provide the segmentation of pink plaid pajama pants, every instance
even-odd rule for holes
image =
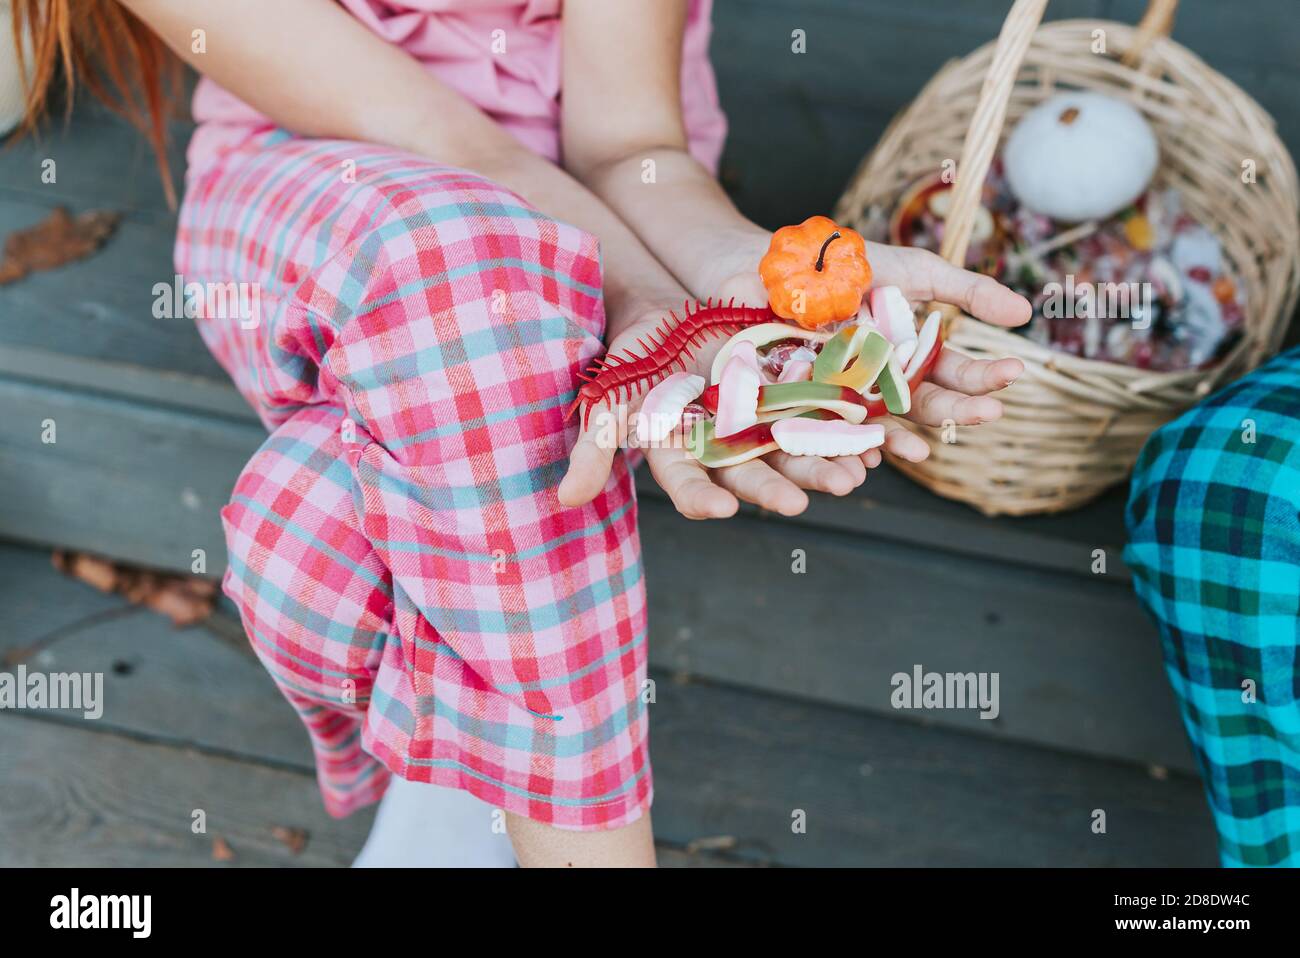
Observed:
[[[198,321],[203,338],[272,433],[243,471],[222,515],[230,554],[224,589],[237,605],[254,649],[309,730],[326,807],[341,816],[382,796],[389,774],[469,791],[494,807],[574,830],[619,827],[640,818],[652,797],[643,686],[646,676],[646,612],[632,475],[621,454],[602,494],[586,508],[564,509],[555,498],[576,427],[563,419],[581,368],[602,351],[604,318],[596,238],[539,213],[518,196],[478,176],[373,146],[260,133],[191,180],[181,215],[175,260],[185,282],[258,284],[260,315],[221,317],[206,308]]]

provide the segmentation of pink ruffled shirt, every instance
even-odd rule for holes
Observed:
[[[416,57],[427,70],[478,106],[533,151],[558,162],[561,71],[561,0],[336,0],[374,33]],[[726,131],[708,51],[712,0],[691,0],[683,44],[682,85],[683,112],[692,154],[712,171],[716,169]],[[205,77],[196,88],[191,112],[199,125],[188,148],[189,176],[198,176],[207,166],[255,132],[274,127],[274,123]],[[495,53],[493,49],[503,41],[507,52]]]

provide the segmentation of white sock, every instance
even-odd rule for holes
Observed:
[[[494,831],[493,807],[463,790],[409,781],[394,775],[380,803],[370,834],[352,867],[418,867],[513,868],[516,863],[511,843],[504,831]]]

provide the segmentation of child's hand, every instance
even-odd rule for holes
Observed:
[[[955,305],[971,316],[996,326],[1015,327],[1028,323],[1033,313],[1029,301],[990,277],[959,268],[927,250],[868,243],[868,258],[873,268],[873,283],[898,286],[910,301],[938,301]],[[1020,359],[976,360],[945,346],[928,382],[919,385],[908,419],[929,425],[942,425],[947,418],[963,425],[994,421],[1002,417],[1002,402],[985,394],[1007,387],[1024,373],[1024,364]]]
[[[867,256],[872,268],[872,286],[897,286],[910,302],[935,300],[956,305],[970,315],[996,326],[1015,327],[1028,323],[1033,309],[1028,301],[990,277],[956,267],[929,251],[867,242]],[[976,360],[945,346],[928,380],[917,388],[908,420],[939,427],[948,419],[962,426],[990,422],[1002,418],[1002,402],[986,394],[1009,386],[1025,371],[1020,359]],[[722,299],[736,298],[738,304],[759,306],[767,304],[767,295],[756,266],[767,247],[767,241],[748,238],[739,245],[733,243],[727,255],[737,270],[720,282]],[[886,450],[909,461],[921,461],[930,453],[923,439],[886,420]]]
[[[725,518],[736,512],[740,498],[784,515],[800,514],[808,505],[807,488],[844,496],[865,481],[866,470],[881,464],[881,449],[873,449],[856,458],[794,457],[778,452],[731,467],[707,471],[683,448],[645,449],[647,464],[680,513],[690,518]],[[1027,300],[990,278],[955,267],[928,251],[870,243],[867,248],[875,285],[896,285],[911,302],[937,300],[957,305],[969,314],[994,325],[1013,327],[1028,322],[1032,310]],[[1002,403],[986,394],[1006,387],[1024,372],[1019,359],[975,360],[945,346],[928,381],[917,388],[909,420],[940,427],[947,419],[968,426],[1001,418]],[[615,449],[599,416],[610,409],[607,403],[594,409],[590,426],[581,431],[559,490],[560,502],[578,506],[597,496],[607,480]],[[768,300],[756,266],[766,248],[766,239],[755,236],[729,244],[715,259],[722,273],[712,298],[749,306],[764,306]],[[885,450],[916,463],[930,455],[926,441],[886,418]],[[610,352],[642,352],[635,342],[661,323],[662,311],[641,319],[610,344]],[[708,378],[712,360],[724,340],[718,337],[696,356],[689,370]],[[638,396],[614,409],[621,428],[634,421],[642,398]],[[618,444],[626,443],[626,432],[617,433]]]
[[[848,494],[865,480],[867,468],[880,464],[880,450],[871,450],[860,457],[842,457],[832,460],[815,457],[796,457],[777,452],[739,465],[713,470],[706,469],[683,448],[658,447],[643,450],[652,474],[682,515],[693,519],[724,518],[735,514],[741,499],[785,515],[797,515],[808,506],[807,488],[839,495]],[[628,427],[634,428],[643,395],[611,408],[608,402],[593,408],[589,425],[582,427],[570,457],[570,465],[557,493],[562,504],[575,507],[593,499],[605,485],[617,447],[626,444]],[[663,311],[646,316],[610,343],[609,353],[643,352],[636,343],[662,323]],[[712,359],[727,337],[715,337],[698,352],[686,370],[708,378]],[[924,458],[929,449],[918,439]]]

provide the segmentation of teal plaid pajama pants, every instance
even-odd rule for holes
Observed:
[[[1204,780],[1219,834],[1221,859],[1225,865],[1300,865],[1300,622],[1300,349],[1294,349],[1218,393],[1153,434],[1137,463],[1128,507],[1129,543],[1124,556],[1133,573],[1137,594],[1161,629],[1167,670]]]

